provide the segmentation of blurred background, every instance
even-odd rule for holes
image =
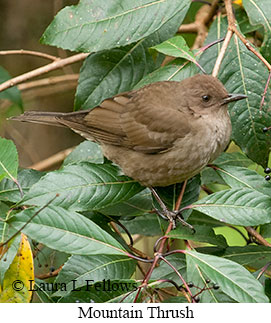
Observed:
[[[46,28],[53,19],[54,15],[62,8],[66,6],[79,3],[77,0],[0,0],[0,51],[21,49],[41,52],[64,58],[76,53],[72,53],[56,48],[40,44],[39,40]],[[23,123],[12,121],[6,121],[6,117],[22,112],[15,106],[10,107],[10,102],[0,99],[0,135],[15,142],[19,153],[20,167],[28,167],[64,149],[78,144],[83,139],[68,129]],[[73,104],[77,81],[76,76],[82,63],[81,62],[59,70],[42,75],[41,78],[45,78],[49,84],[55,81],[57,76],[66,76],[63,81],[56,84],[50,84],[46,86],[37,86],[37,78],[32,79],[27,82],[35,82],[33,88],[33,83],[28,86],[22,85],[18,86],[21,91],[23,102],[23,110],[30,110],[59,111],[67,112],[73,110]],[[0,55],[0,66],[9,72],[10,76],[14,77],[52,62],[50,60],[35,56],[18,54],[16,55]]]

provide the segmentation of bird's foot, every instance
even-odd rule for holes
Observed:
[[[161,217],[166,220],[169,220],[172,224],[172,228],[175,229],[176,227],[176,222],[178,221],[184,226],[188,227],[194,234],[195,232],[195,231],[194,227],[185,221],[182,216],[181,211],[174,211],[168,210],[166,207],[161,210],[160,210],[156,208],[154,209],[157,214]]]

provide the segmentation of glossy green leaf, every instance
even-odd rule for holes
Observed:
[[[269,133],[263,133],[263,128],[268,127],[271,123],[271,116],[269,112],[270,106],[270,94],[268,90],[264,104],[260,110],[260,105],[269,74],[268,70],[264,64],[234,35],[231,40],[221,65],[218,77],[226,87],[229,93],[239,93],[247,95],[248,98],[229,105],[229,109],[233,128],[232,135],[233,140],[237,143],[245,154],[251,159],[266,168],[271,144],[271,137]],[[216,45],[201,55],[200,63],[207,72],[211,73],[217,57],[221,45]],[[226,35],[225,34],[227,25],[225,20],[216,19],[212,25],[206,41],[208,43]]]
[[[192,205],[193,208],[216,219],[230,224],[246,226],[251,226],[263,224],[271,222],[271,201],[270,197],[260,192],[253,189],[247,188],[239,189],[241,188],[235,188],[233,189],[225,190],[214,193],[198,201]]]
[[[13,180],[17,178],[18,164],[18,156],[17,152],[16,147],[12,141],[2,138],[0,138],[0,181],[5,177],[10,179]]]
[[[246,155],[240,152],[235,152],[231,153],[223,153],[216,159],[211,163],[220,167],[226,166],[224,165],[239,166],[246,167],[254,163],[249,159],[248,159]]]
[[[125,91],[131,90],[135,84],[139,82],[146,74],[152,71],[155,67],[153,59],[149,53],[147,46],[152,44],[148,41],[140,41],[135,44],[124,47],[107,50],[92,54],[86,58],[80,70],[80,75],[75,100],[75,110],[92,108],[100,104],[104,99]]]
[[[175,239],[180,239],[191,240],[199,242],[204,242],[215,245],[225,247],[227,247],[227,243],[225,239],[222,235],[217,235],[215,234],[213,229],[211,226],[203,225],[196,225],[195,227],[194,225],[195,233],[191,232],[191,230],[185,227],[181,226],[177,227],[174,231],[173,229],[168,235],[172,238]]]
[[[135,2],[128,0],[123,0],[120,2],[115,2],[104,0],[81,0],[78,5],[66,7],[59,12],[44,33],[41,39],[42,43],[76,51],[95,52],[106,49],[128,45],[152,34],[174,19],[175,25],[170,27],[176,32],[179,23],[180,26],[190,5],[190,0],[177,0],[173,2],[169,0],[139,0]]]
[[[60,195],[54,200],[52,204],[71,210],[81,211],[92,210],[98,210],[118,203],[127,200],[143,189],[137,182],[125,176],[118,176],[118,168],[110,164],[99,165],[86,162],[82,162],[75,165],[67,165],[60,170],[49,173],[43,177],[40,181],[33,185],[25,196],[21,203],[31,205],[44,205],[58,194]]]
[[[196,61],[194,53],[190,50],[186,43],[185,39],[181,36],[180,35],[174,37],[167,40],[162,43],[152,47],[152,49],[154,49],[168,56],[183,58],[189,61],[194,62]]]
[[[104,279],[103,281],[97,282],[94,284],[90,282],[83,287],[82,286],[79,290],[75,290],[59,300],[59,303],[100,303],[113,302],[120,303],[133,302],[136,294],[139,283],[135,280],[130,279],[120,280],[110,280]]]
[[[201,268],[194,262],[192,257],[186,257],[187,269],[186,267],[187,275],[187,281],[193,283],[193,287],[190,288],[192,294],[194,295],[198,293],[200,289],[208,287],[209,288],[199,295],[200,303],[234,303],[235,301],[221,290],[221,288],[217,289],[213,289],[212,286],[217,282],[212,280],[211,280],[209,276],[205,274]],[[208,283],[205,281],[208,279]]]
[[[85,140],[76,147],[65,159],[62,165],[75,164],[85,161],[97,164],[103,164],[104,162],[104,158],[100,147],[101,146],[96,143],[86,140]]]
[[[270,1],[268,0],[243,0],[243,5],[248,15],[251,24],[256,26],[261,25],[264,27],[264,38],[263,43],[261,49],[261,51],[265,57],[269,60],[270,60],[271,56],[271,12]]]
[[[37,214],[40,208],[36,207],[25,209],[9,219],[8,222],[12,227],[18,230],[35,214],[36,214],[31,221],[22,230],[27,236],[49,247],[69,254],[86,255],[96,255],[100,254],[117,255],[121,255],[125,254],[123,247],[109,234],[103,230],[96,224],[92,221],[78,213],[72,211],[68,211],[60,207],[52,206],[48,206]]]
[[[233,246],[226,248],[224,253],[222,257],[229,260],[234,261],[238,263],[243,266],[245,266],[248,268],[252,268],[254,271],[263,267],[270,261],[271,257],[271,248],[269,247],[264,246],[260,245],[247,245],[249,246],[241,247],[237,246]]]
[[[167,65],[159,68],[145,76],[142,80],[139,81],[134,88],[134,89],[138,89],[148,84],[160,81],[181,81],[198,73],[198,69],[195,64],[193,64],[190,62],[186,62],[182,59],[175,59],[174,61]]]
[[[170,279],[174,281],[180,286],[184,283],[182,281],[173,269],[166,263],[162,261],[161,260],[159,267],[156,267],[153,271],[152,275],[151,276],[151,280],[155,281],[161,279]],[[166,257],[167,261],[169,261],[183,277],[185,280],[186,278],[186,260],[183,254],[178,253],[176,254],[170,255]],[[164,285],[172,287],[172,284],[168,283],[163,283],[163,287]]]
[[[0,183],[0,200],[5,201],[9,201],[15,203],[20,201],[22,197],[21,196],[18,186],[11,180],[7,178],[4,178]],[[29,190],[31,186],[40,180],[40,179],[45,173],[41,172],[31,169],[20,169],[18,172],[18,181],[25,195]]]
[[[225,165],[225,166],[220,167],[216,170],[218,174],[222,177],[226,184],[233,188],[247,188],[254,189],[270,197],[271,197],[271,184],[265,180],[263,176],[259,175],[256,171],[243,167]]]
[[[268,298],[265,296],[263,286],[254,278],[250,272],[240,265],[234,262],[218,257],[210,255],[203,254],[193,251],[186,250],[185,253],[188,258],[193,262],[195,266],[198,265],[202,271],[206,274],[208,278],[217,283],[222,291],[235,300],[240,303],[264,303],[269,302]]]
[[[68,292],[75,288],[73,287],[79,288],[85,285],[87,280],[92,284],[96,282],[103,281],[103,279],[108,280],[126,279],[131,277],[135,270],[136,262],[130,258],[124,256],[106,255],[92,256],[88,256],[72,255],[69,259],[64,265],[56,279],[56,283],[60,284],[64,282],[66,283],[66,290],[62,292],[61,291],[54,294],[56,296],[64,295]]]
[[[136,216],[148,213],[152,208],[153,204],[152,203],[152,197],[151,193],[149,189],[145,189],[134,196],[128,200],[109,207],[101,209],[100,211],[101,213],[106,215],[113,216],[130,217]]]

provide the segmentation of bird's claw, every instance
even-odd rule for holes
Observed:
[[[184,226],[188,227],[194,234],[195,232],[195,230],[193,226],[186,222],[183,218],[181,214],[181,210],[177,211],[171,211],[167,209],[161,210],[155,208],[155,213],[156,213],[162,218],[166,220],[169,220],[172,224],[172,228],[175,229],[177,220]]]

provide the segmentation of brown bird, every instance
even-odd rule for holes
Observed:
[[[21,121],[68,127],[88,139],[99,143],[105,156],[120,166],[125,174],[131,177],[145,186],[166,186],[189,179],[201,171],[205,166],[213,161],[220,153],[224,151],[229,142],[231,134],[231,123],[227,108],[227,103],[243,99],[247,96],[240,94],[229,94],[221,82],[212,76],[204,75],[196,75],[180,82],[164,81],[151,84],[140,89],[120,94],[105,100],[98,106],[92,109],[69,113],[58,113],[31,111],[10,119]],[[168,217],[172,220],[172,214],[164,214]]]

